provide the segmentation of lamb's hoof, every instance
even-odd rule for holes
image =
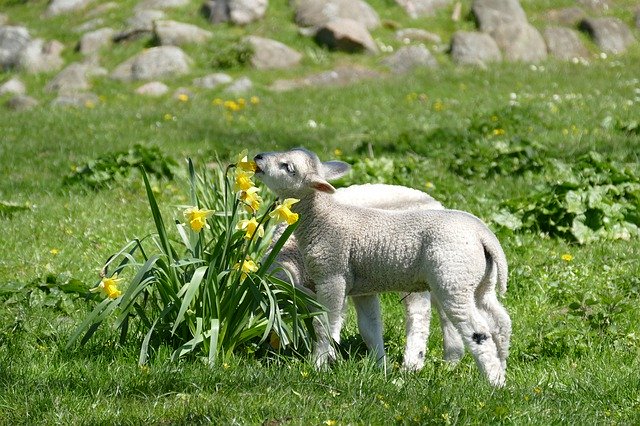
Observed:
[[[497,374],[496,374],[489,377],[489,380],[490,384],[496,388],[502,388],[505,386],[506,382],[506,375],[502,372]]]
[[[404,360],[402,365],[402,369],[406,371],[412,372],[416,372],[421,370],[424,366],[424,359],[419,359],[421,360]]]

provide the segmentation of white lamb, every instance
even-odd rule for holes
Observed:
[[[507,266],[505,255],[495,235],[475,216],[456,210],[413,210],[391,211],[339,204],[333,198],[334,188],[327,182],[346,173],[350,165],[339,161],[321,162],[315,154],[302,148],[291,151],[259,154],[255,158],[257,174],[279,197],[300,199],[293,209],[301,215],[295,235],[304,257],[305,268],[315,285],[316,297],[327,309],[329,335],[320,332],[314,350],[315,364],[322,366],[335,355],[330,339],[339,335],[342,324],[342,311],[347,295],[359,298],[359,317],[368,317],[371,324],[380,324],[376,293],[388,291],[423,292],[429,289],[431,296],[458,331],[482,371],[493,386],[504,386],[506,378],[506,366],[511,330],[511,319],[496,297],[496,285],[501,293],[506,292]],[[378,342],[380,354],[383,342]]]
[[[333,200],[342,204],[392,210],[425,209],[444,209],[443,205],[427,194],[418,190],[401,186],[381,184],[365,184],[336,189]],[[428,291],[409,293],[401,292],[400,297],[405,308],[406,328],[406,340],[403,364],[403,368],[410,370],[418,370],[423,368],[431,315],[431,299]],[[274,266],[275,275],[284,280],[291,278],[294,285],[315,292],[315,284],[304,267],[304,258],[293,234],[286,242],[278,254]],[[382,341],[382,325],[377,323],[380,319],[380,315],[371,315],[367,310],[369,305],[361,306],[361,298],[355,295],[352,299],[358,315],[358,328],[372,356],[381,363],[385,362],[384,348],[380,346]],[[444,355],[447,361],[456,362],[464,355],[464,345],[454,326],[438,308],[441,327],[443,331]],[[275,242],[287,227],[283,224],[277,228],[274,237]],[[379,303],[376,296],[374,310],[379,311]],[[339,336],[333,336],[338,343]]]

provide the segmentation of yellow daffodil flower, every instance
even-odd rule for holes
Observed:
[[[115,274],[111,277],[104,277],[101,281],[98,286],[90,290],[92,292],[102,291],[108,298],[114,299],[120,296],[122,293],[117,287],[119,283],[124,279],[120,278],[117,278],[117,274]]]
[[[241,220],[236,224],[236,229],[240,230],[244,230],[246,232],[244,238],[248,240],[252,238],[257,231],[257,235],[261,238],[264,237],[264,230],[263,226],[259,224],[255,217],[254,218]]]
[[[260,101],[259,97],[255,96],[252,96],[250,99],[250,103],[254,105],[256,105],[260,103]]]
[[[235,112],[239,111],[242,107],[239,104],[234,101],[230,100],[223,102],[223,104],[224,108],[230,111]]]
[[[247,158],[248,151],[245,149],[237,156],[236,167],[239,169],[249,172],[255,172],[256,170],[256,163],[253,161],[249,161]]]
[[[570,254],[566,253],[562,255],[561,258],[564,261],[569,262],[573,260],[573,256]]]
[[[254,174],[253,172],[244,170],[240,168],[236,168],[235,172],[234,187],[234,191],[245,191],[250,188],[255,186],[252,178]]]
[[[271,218],[275,218],[279,222],[285,222],[289,225],[293,224],[298,221],[299,216],[297,213],[293,213],[290,209],[292,205],[300,201],[300,200],[293,198],[287,198],[269,214]]]
[[[204,228],[208,228],[208,223],[207,225],[206,219],[213,214],[212,210],[199,209],[196,207],[191,207],[182,212],[185,218],[185,222],[189,225],[194,232],[200,232]]]
[[[241,279],[245,279],[247,275],[247,274],[257,272],[259,268],[257,264],[252,260],[248,257],[241,263],[239,262],[234,265],[234,269],[236,270],[240,270],[242,272]]]
[[[247,189],[248,190],[241,191],[239,196],[240,200],[244,202],[249,213],[253,213],[257,211],[263,199],[258,195],[260,189],[254,186]]]
[[[190,99],[189,98],[188,94],[184,93],[180,93],[179,95],[178,93],[177,99],[182,102],[186,102]]]

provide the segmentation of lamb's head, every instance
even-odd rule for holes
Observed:
[[[255,156],[254,160],[257,166],[256,175],[273,191],[280,197],[290,197],[301,198],[315,191],[332,193],[336,190],[328,181],[342,176],[348,172],[350,168],[348,164],[341,161],[335,161],[321,162],[315,153],[298,147],[290,151],[261,153]]]

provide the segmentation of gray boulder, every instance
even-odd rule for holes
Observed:
[[[195,86],[207,89],[212,89],[221,85],[232,83],[233,79],[230,75],[223,73],[213,73],[193,80],[193,83]]]
[[[486,33],[458,31],[452,37],[450,52],[453,63],[464,65],[477,65],[483,67],[488,63],[502,60],[502,55],[498,46],[494,39]]]
[[[116,32],[111,28],[103,28],[83,34],[79,42],[77,48],[83,55],[91,55],[97,53],[102,48],[111,45],[113,42],[113,38]]]
[[[527,23],[527,17],[518,0],[474,0],[472,6],[472,12],[476,19],[480,30],[490,34],[502,27],[506,25],[523,24]]]
[[[127,81],[147,80],[186,74],[189,72],[192,61],[180,48],[173,46],[161,46],[148,49],[130,58],[116,67],[116,69],[111,73],[111,77],[118,80]]]
[[[15,67],[17,65],[21,52],[28,44],[31,40],[28,30],[24,27],[18,26],[4,26],[0,28],[0,70],[3,70]]]
[[[586,17],[586,14],[582,8],[578,7],[567,7],[569,8],[556,9],[552,9],[547,11],[544,16],[547,20],[566,26],[575,26]]]
[[[576,31],[565,27],[549,27],[544,30],[543,35],[548,48],[549,54],[556,58],[564,60],[571,60],[575,58],[586,58],[589,56],[589,52],[583,43]]]
[[[71,64],[66,67],[59,73],[45,86],[45,91],[50,92],[64,93],[81,92],[91,87],[88,79],[92,72],[91,65],[76,62]]]
[[[624,22],[617,18],[611,17],[603,18],[588,18],[583,20],[580,24],[579,28],[587,33],[593,40],[596,45],[605,52],[616,53],[623,53],[635,40],[635,39],[629,27]]]
[[[238,25],[245,25],[263,18],[268,4],[268,0],[229,0],[229,11],[230,21]]]
[[[208,21],[212,24],[216,24],[228,22],[230,19],[230,11],[229,4],[228,0],[208,0],[203,4],[201,8],[201,12]]]
[[[24,84],[21,80],[16,77],[14,77],[4,83],[0,86],[0,96],[7,94],[22,95],[26,93],[26,88]]]
[[[547,55],[547,47],[544,39],[538,30],[528,23],[518,23],[510,25],[503,25],[495,29],[491,34],[498,45],[504,52],[504,58],[512,61],[537,62],[546,59]]]
[[[383,64],[390,68],[394,74],[405,74],[421,68],[435,68],[438,66],[438,62],[428,49],[423,45],[415,45],[413,46],[407,46],[400,48],[397,52],[383,60]]]
[[[378,47],[365,26],[360,22],[349,19],[345,19],[339,18],[326,23],[319,27],[315,35],[315,39],[318,44],[332,49],[351,53],[355,53],[364,51],[368,53],[375,54],[379,52]]]
[[[41,39],[34,39],[22,50],[19,56],[17,67],[22,70],[28,73],[33,74],[58,70],[64,65],[64,61],[60,55],[64,48],[63,44],[56,40],[48,41]]]
[[[32,109],[39,105],[39,102],[35,98],[25,95],[17,95],[12,98],[5,104],[8,109],[15,111],[23,111],[27,110]]]
[[[88,4],[94,0],[51,0],[49,3],[45,12],[45,16],[57,16],[57,15],[75,12],[86,8]]]
[[[161,9],[180,8],[186,6],[190,4],[190,0],[144,0],[135,5],[135,10],[146,10]]]
[[[330,21],[341,18],[357,21],[364,25],[369,30],[374,29],[380,26],[380,19],[377,13],[369,4],[362,0],[294,0],[293,3],[295,10],[295,21],[299,26],[308,27],[318,27],[323,25]]]
[[[416,41],[427,42],[436,44],[440,44],[442,41],[441,37],[437,34],[429,32],[425,30],[416,28],[407,28],[398,30],[395,35],[396,39],[408,43],[412,41]]]
[[[452,0],[396,0],[396,3],[401,6],[410,17],[414,19],[425,16],[432,16],[436,10],[450,5]]]
[[[370,69],[359,66],[343,66],[330,71],[327,71],[297,79],[287,80],[276,80],[269,88],[275,91],[286,91],[306,87],[329,87],[333,86],[338,87],[349,85],[360,81],[369,79],[380,78],[381,74]]]
[[[253,89],[253,82],[247,77],[240,77],[227,87],[224,92],[229,94],[236,95],[242,95],[246,94]]]
[[[165,18],[165,12],[158,10],[137,10],[132,17],[127,20],[127,25],[125,29],[114,36],[113,39],[117,42],[135,39],[145,36],[151,35],[153,31],[153,22],[157,20],[161,20]]]
[[[250,36],[245,39],[251,46],[253,50],[253,54],[251,58],[251,63],[254,68],[259,69],[290,68],[298,65],[302,59],[302,54],[277,41],[255,36]]]
[[[186,44],[201,44],[212,38],[213,34],[209,31],[203,29],[195,25],[168,20],[156,20],[153,24],[154,33],[160,44],[164,46],[168,45],[179,46]]]

